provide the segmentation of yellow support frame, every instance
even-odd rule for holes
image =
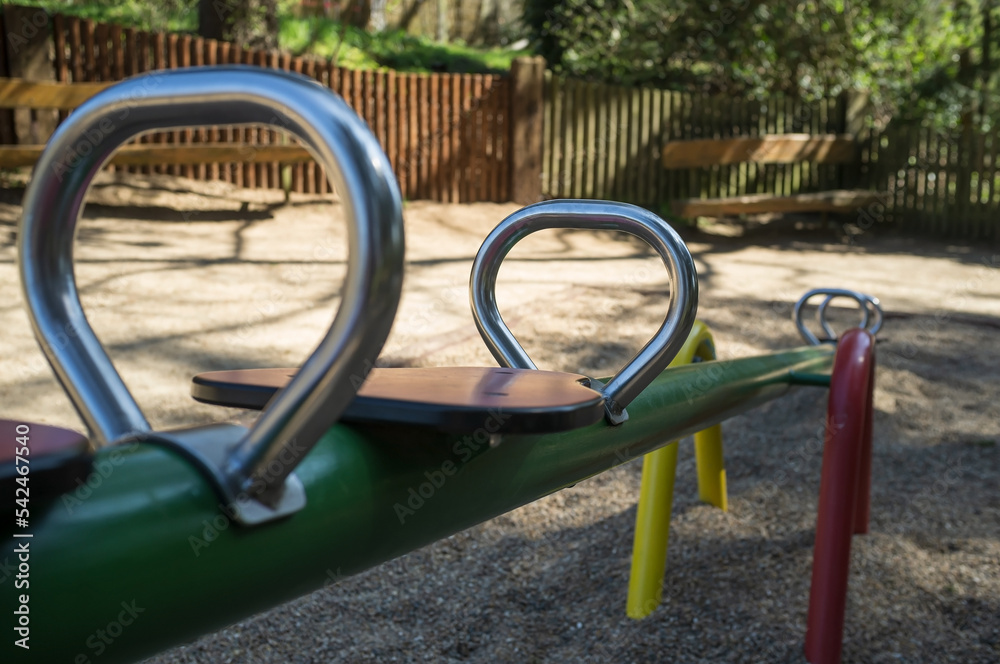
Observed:
[[[651,614],[661,604],[669,534],[669,525],[676,472],[678,440],[644,456],[640,493],[637,512],[627,603],[627,615],[634,619],[641,619]],[[717,424],[696,434],[694,440],[700,500],[727,511],[728,507],[722,441],[721,425]],[[715,347],[711,332],[703,322],[696,321],[686,342],[669,366],[673,367],[688,364],[698,359],[704,361],[715,360]]]

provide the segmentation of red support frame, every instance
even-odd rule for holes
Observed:
[[[839,341],[831,377],[822,468],[805,649],[806,658],[812,664],[836,664],[840,661],[850,562],[851,535],[868,533],[871,473],[871,444],[875,358],[875,339],[867,330],[853,329],[844,333]]]

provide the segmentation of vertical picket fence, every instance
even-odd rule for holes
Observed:
[[[56,14],[52,18],[56,79],[61,82],[108,82],[150,71],[209,65],[254,65],[297,72],[313,78],[341,95],[374,132],[389,157],[405,198],[451,202],[504,201],[510,198],[508,78],[497,75],[443,74],[410,74],[391,71],[358,71],[338,67],[327,61],[272,51],[244,49],[238,45],[186,35],[155,33]],[[295,192],[324,193],[330,191],[324,171],[313,162],[285,165],[277,163],[216,163],[112,168],[149,173],[162,173],[204,180],[221,180],[249,188],[288,188]],[[294,139],[272,130],[256,127],[197,127],[142,136],[139,142],[187,145],[237,143],[254,146],[293,143]]]
[[[667,141],[785,133],[838,134],[858,129],[849,125],[847,96],[807,102],[778,93],[759,99],[616,86],[569,79],[546,72],[540,86],[541,119],[537,114],[534,94],[525,96],[541,75],[542,65],[513,70],[511,75],[429,74],[349,70],[320,59],[256,50],[188,35],[153,33],[56,14],[50,18],[55,80],[62,82],[112,82],[143,72],[203,65],[247,64],[299,72],[336,91],[368,124],[387,153],[405,198],[453,202],[535,200],[540,197],[606,198],[663,210],[676,198],[715,197],[757,193],[781,195],[859,186],[887,193],[884,200],[859,213],[859,224],[887,221],[914,233],[969,239],[1000,239],[1000,134],[996,126],[981,132],[974,121],[952,130],[935,129],[928,123],[890,123],[887,129],[860,136],[860,165],[810,164],[737,164],[687,170],[667,170],[660,163],[661,150]],[[329,193],[325,174],[314,162],[300,163],[215,163],[111,167],[131,172],[161,173],[207,180],[223,180],[247,188],[282,188],[309,193]],[[259,127],[195,127],[140,137],[140,143],[271,145],[295,141],[277,132]],[[0,143],[16,144],[12,111],[1,110]],[[0,11],[0,32],[7,34],[4,13]],[[7,50],[0,49],[0,69],[4,69]],[[33,22],[40,9],[29,8]]]
[[[872,211],[874,217],[881,217],[907,233],[974,240],[1000,240],[1000,128],[994,125],[985,132],[971,130],[972,121],[964,128],[941,129],[926,123],[892,123],[883,131],[872,136],[869,159],[873,187],[888,194],[883,204]]]
[[[843,133],[845,105],[843,98],[826,99],[810,104],[777,93],[765,100],[744,99],[665,90],[624,87],[579,81],[550,74],[546,76],[545,105],[543,192],[554,197],[609,198],[654,207],[665,205],[675,198],[710,197],[756,193],[786,194],[836,188],[846,176],[838,165],[789,164],[744,164],[717,166],[709,169],[669,170],[662,168],[660,157],[664,144],[672,140],[750,136],[779,133]]]

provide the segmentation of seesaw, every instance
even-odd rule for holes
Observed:
[[[831,384],[831,402],[862,423],[836,429],[854,436],[848,444],[827,441],[814,573],[807,651],[813,663],[838,660],[848,565],[841,549],[867,520],[867,478],[863,469],[864,426],[869,427],[873,337],[866,329],[849,330],[837,345],[827,342],[749,358],[666,367],[689,339],[696,313],[697,281],[691,256],[672,228],[656,216],[635,206],[593,201],[554,201],[527,207],[500,223],[476,258],[471,283],[475,319],[503,368],[426,369],[419,373],[372,368],[392,324],[402,285],[403,233],[400,196],[385,154],[360,119],[338,97],[303,76],[240,66],[158,72],[109,87],[75,111],[56,131],[37,165],[25,198],[17,245],[24,296],[38,343],[89,431],[90,447],[63,430],[47,438],[39,425],[15,422],[13,440],[3,438],[0,475],[4,486],[33,488],[24,521],[10,521],[5,556],[27,556],[31,584],[12,599],[17,641],[6,640],[4,661],[132,662],[321,587],[332,571],[352,575],[568,486],[787,393],[793,386]],[[143,132],[195,125],[264,124],[294,134],[326,169],[348,217],[349,262],[341,303],[331,328],[302,367],[273,380],[263,413],[250,430],[227,423],[153,432],[85,318],[75,284],[72,247],[85,194],[94,176],[119,146]],[[500,262],[516,241],[538,229],[559,227],[621,230],[642,238],[663,258],[672,285],[664,322],[651,340],[617,375],[606,381],[557,372],[538,372],[500,318],[492,292]],[[857,300],[866,326],[874,300],[856,292],[828,292]],[[232,376],[215,384],[237,394],[248,382]]]

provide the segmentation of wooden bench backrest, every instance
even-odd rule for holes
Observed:
[[[670,169],[697,168],[746,162],[784,164],[803,162],[826,163],[848,163],[856,161],[858,157],[857,145],[852,135],[846,134],[838,135],[779,134],[753,137],[736,137],[724,139],[673,140],[664,146],[662,154],[663,167]]]
[[[41,109],[71,110],[81,105],[89,98],[113,84],[109,82],[93,83],[75,83],[71,84],[51,82],[38,82],[15,78],[0,78],[0,108],[14,108],[27,107]]]

